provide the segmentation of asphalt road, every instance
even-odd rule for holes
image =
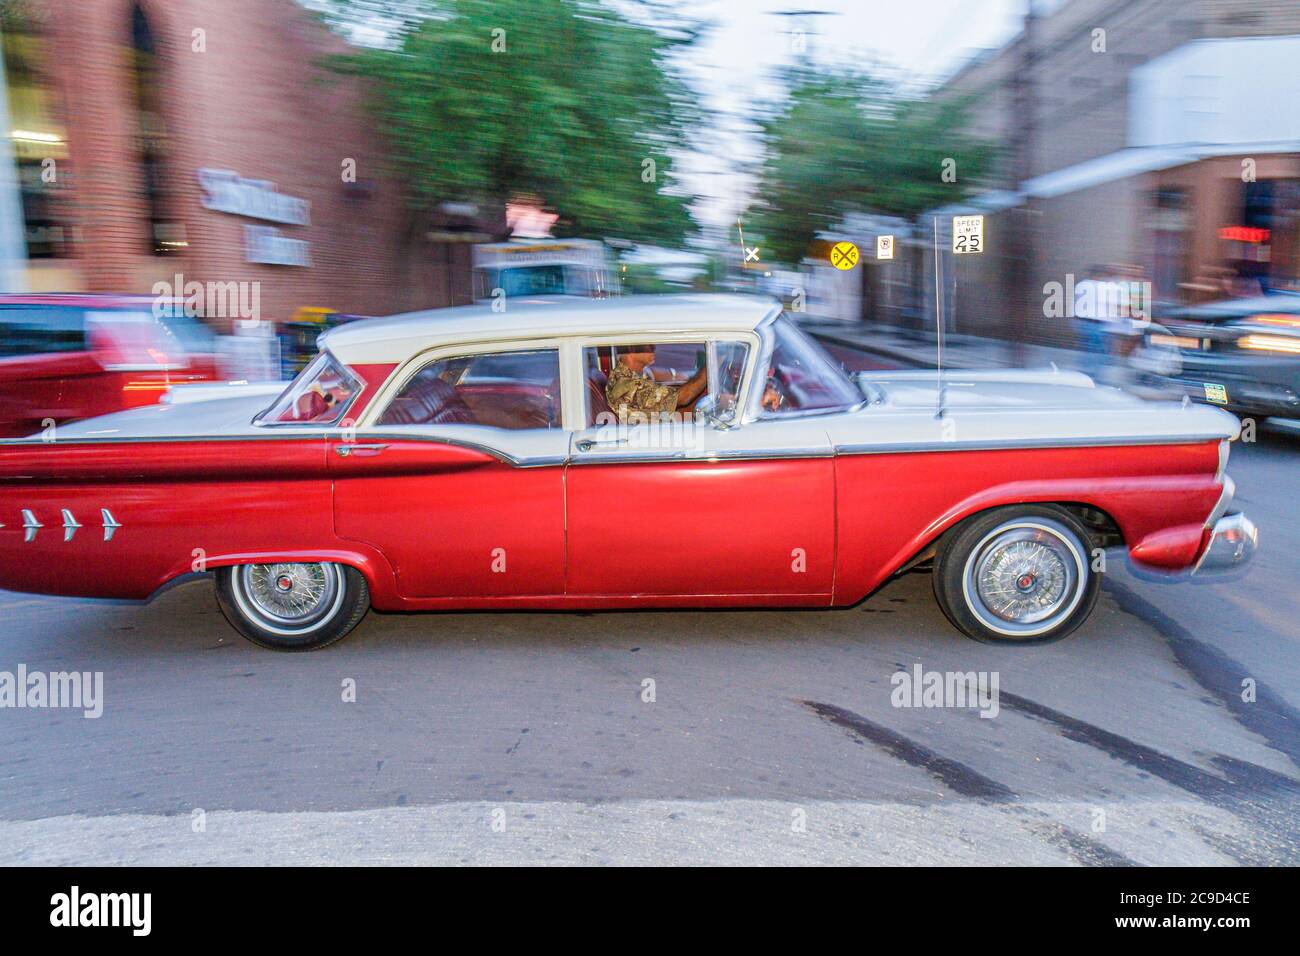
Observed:
[[[349,639],[321,653],[289,656],[258,650],[227,628],[207,582],[185,585],[145,607],[0,594],[0,671],[103,671],[103,716],[93,720],[71,710],[0,709],[0,863],[360,863],[387,862],[1300,864],[1300,520],[1300,438],[1268,434],[1233,452],[1239,502],[1261,527],[1261,551],[1245,579],[1211,585],[1139,581],[1112,559],[1099,608],[1086,626],[1063,643],[1009,650],[969,642],[952,629],[933,602],[928,575],[902,577],[853,610],[371,615]],[[892,707],[891,676],[920,664],[927,671],[997,672],[1000,709],[990,720],[972,709]],[[1254,681],[1254,701],[1243,700],[1243,681]]]

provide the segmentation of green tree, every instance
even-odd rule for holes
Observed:
[[[677,188],[672,158],[699,117],[698,104],[674,63],[677,54],[697,39],[697,27],[676,17],[671,5],[642,3],[642,11],[673,26],[652,28],[594,0],[337,0],[326,7],[326,17],[344,30],[379,26],[391,42],[332,60],[333,68],[372,79],[374,113],[381,117],[391,161],[413,212],[427,213],[443,202],[476,202],[497,210],[510,200],[534,200],[561,216],[555,231],[566,235],[615,236],[647,241],[679,241],[693,227],[687,208],[692,198]]]
[[[961,199],[988,172],[995,154],[990,146],[960,132],[965,105],[956,101],[940,102],[902,98],[887,85],[865,74],[796,68],[783,76],[789,93],[781,103],[757,118],[765,150],[758,174],[756,197],[745,218],[748,233],[761,237],[768,258],[795,265],[807,254],[818,233],[832,229],[849,211],[869,212],[910,218],[929,208]],[[944,181],[945,160],[953,161],[956,181]]]

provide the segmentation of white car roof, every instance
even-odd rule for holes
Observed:
[[[515,339],[615,333],[699,332],[704,333],[751,331],[781,307],[777,300],[760,296],[695,294],[687,295],[632,296],[601,299],[547,298],[543,297],[508,299],[504,310],[495,312],[490,304],[420,311],[376,319],[359,320],[339,327],[321,336],[321,345],[346,364],[401,362],[420,351],[445,343],[505,341]]]

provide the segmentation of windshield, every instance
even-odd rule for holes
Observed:
[[[326,352],[321,352],[299,375],[275,403],[255,419],[256,424],[270,425],[289,424],[332,425],[338,422],[361,389],[361,384],[350,371]]]
[[[573,293],[584,293],[586,289],[574,289],[574,279],[566,277],[566,268],[563,264],[552,265],[502,268],[485,268],[476,270],[476,293],[480,299],[494,296],[496,289],[500,289],[506,297],[516,297]]]
[[[844,411],[863,402],[862,394],[843,370],[823,349],[782,315],[772,326],[775,342],[762,403],[764,417],[795,413]]]

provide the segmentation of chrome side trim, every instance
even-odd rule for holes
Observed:
[[[314,439],[327,440],[333,438],[341,440],[342,429],[329,431],[321,430],[315,433],[257,434],[164,435],[160,436],[139,435],[97,436],[79,436],[71,438],[60,438],[52,442],[40,438],[0,439],[0,448],[33,446],[64,447],[83,445],[134,443],[141,444],[154,444],[206,442],[263,441],[304,441]]]
[[[77,521],[69,509],[64,508],[61,512],[63,521],[65,543],[72,541],[77,530],[83,526]]]
[[[557,455],[520,458],[494,447],[465,439],[428,435],[375,432],[358,432],[356,438],[366,440],[379,439],[386,443],[406,441],[414,441],[445,445],[480,452],[512,466],[521,468],[548,467],[566,464],[568,460],[568,455]],[[348,443],[352,447],[376,447],[379,443],[369,446],[354,443]],[[329,440],[341,440],[339,434],[324,436]]]
[[[1224,475],[1221,494],[1210,514],[1207,518],[1204,527],[1208,529],[1214,527],[1219,520],[1224,516],[1235,495],[1235,483],[1232,478]]]
[[[23,527],[25,529],[24,542],[29,543],[35,540],[39,531],[45,527],[36,517],[31,509],[22,509]],[[71,542],[77,533],[83,526],[68,508],[61,508],[61,516],[65,543]],[[117,529],[122,527],[106,507],[100,510],[104,533],[104,541],[111,541]],[[6,526],[0,523],[0,529]]]
[[[967,441],[878,444],[843,444],[834,446],[837,455],[866,455],[923,452],[999,450],[1134,446],[1193,444],[1220,440],[1222,435],[1206,435],[1154,436],[1042,439],[994,439],[983,441]]]
[[[896,454],[902,453],[1132,446],[1183,445],[1223,440],[1222,434],[1192,434],[1185,435],[1044,439],[993,439],[985,441],[870,443],[846,443],[827,448],[792,449],[774,452],[760,450],[717,453],[716,457],[765,459],[776,458]],[[150,444],[209,442],[342,440],[342,429],[310,433],[162,436],[118,436],[65,438],[53,443],[38,439],[0,439],[0,447],[65,447],[83,445],[134,443]],[[356,437],[394,441],[416,441],[447,445],[481,452],[516,467],[549,467],[579,460],[568,456],[545,456],[518,458],[491,446],[463,439],[432,435],[365,432]]]
[[[602,453],[589,453],[583,457],[573,457],[567,462],[571,465],[585,465],[619,463],[690,462],[703,463],[725,461],[747,461],[833,458],[836,454],[829,448],[809,448],[762,452],[736,451],[710,451],[693,454],[686,451],[666,452],[649,451],[645,452],[625,451]]]
[[[79,437],[49,442],[38,439],[0,439],[0,448],[36,446],[65,448],[79,445],[124,444],[128,443],[151,444],[231,442],[254,441],[343,441],[343,429],[312,433],[161,436],[125,436]],[[479,451],[517,467],[539,467],[563,464],[568,460],[566,456],[541,456],[529,458],[517,458],[490,446],[462,439],[428,435],[361,432],[357,437],[386,439],[390,441],[422,441]]]
[[[115,533],[122,525],[116,521],[111,513],[106,507],[101,510],[101,518],[104,531],[104,541],[107,542],[112,540]]]

